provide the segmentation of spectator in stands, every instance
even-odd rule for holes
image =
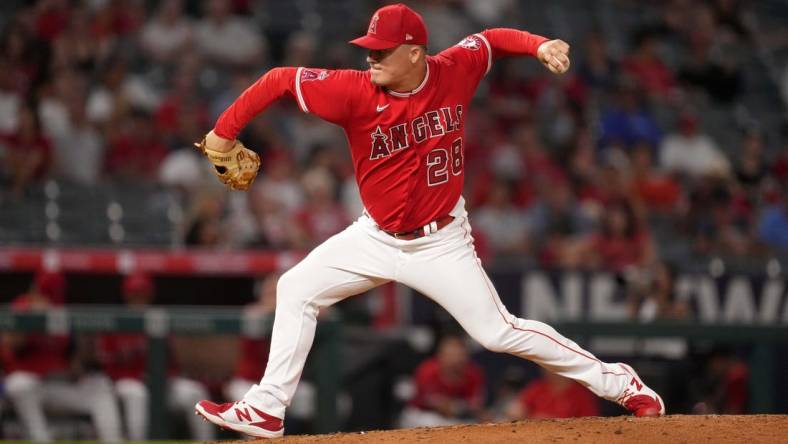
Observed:
[[[689,395],[696,401],[693,407],[693,414],[743,414],[748,413],[749,391],[748,387],[749,381],[749,368],[743,361],[734,354],[733,350],[726,347],[716,347],[708,354],[703,371],[698,373],[689,386],[693,392]]]
[[[294,160],[290,154],[283,150],[277,150],[269,154],[267,163],[268,167],[263,176],[258,179],[254,185],[259,197],[269,199],[282,206],[286,211],[291,213],[295,211],[303,205],[304,199],[303,190],[297,180],[297,172]]]
[[[219,191],[209,190],[197,195],[190,214],[187,218],[184,233],[184,244],[191,247],[218,247],[225,243],[225,234],[221,231],[223,210],[225,209],[225,195]]]
[[[675,91],[675,82],[674,75],[661,59],[658,53],[657,40],[655,36],[648,32],[640,32],[635,38],[635,50],[622,61],[621,68],[625,74],[630,76],[636,81],[639,88],[646,92],[650,98],[659,101],[663,101],[669,98]]]
[[[80,367],[69,352],[69,336],[63,335],[4,333],[2,337],[2,362],[6,375],[3,382],[5,394],[16,412],[29,439],[36,442],[47,442],[53,439],[45,414],[49,410],[90,416],[99,440],[106,442],[117,442],[122,439],[120,417],[110,383],[105,376],[97,373],[74,371]],[[11,310],[21,312],[44,312],[63,306],[65,294],[65,280],[62,274],[42,271],[36,274],[30,291],[14,299],[11,304]]]
[[[50,141],[42,132],[37,111],[29,107],[25,107],[20,110],[19,119],[19,124],[17,132],[5,138],[4,144],[6,148],[5,175],[10,178],[10,192],[12,197],[20,198],[30,183],[45,178],[49,172],[52,165],[52,149]]]
[[[742,39],[747,39],[751,38],[753,18],[750,11],[746,10],[744,6],[746,2],[739,0],[714,0],[711,7],[717,23],[720,27],[733,33]]]
[[[705,175],[720,174],[728,174],[730,170],[729,161],[710,136],[700,131],[697,116],[685,112],[680,118],[678,124],[679,131],[666,136],[660,147],[660,164],[666,171],[686,176],[692,178],[697,178]]]
[[[0,58],[7,63],[6,68],[18,93],[23,97],[29,97],[33,90],[34,85],[39,82],[44,75],[47,64],[47,58],[49,54],[42,41],[35,39],[29,20],[21,14],[20,17],[12,19],[6,24],[0,37]]]
[[[105,61],[106,51],[102,53],[99,43],[91,32],[90,13],[86,8],[75,8],[69,13],[68,26],[57,38],[52,45],[52,71],[69,70],[74,70],[84,75],[92,74],[94,69]]]
[[[282,66],[314,66],[314,60],[318,45],[318,41],[316,35],[302,31],[290,34],[288,38],[285,50],[285,59]]]
[[[645,143],[638,143],[630,155],[632,181],[630,185],[637,201],[645,205],[649,210],[667,213],[676,211],[681,195],[681,186],[673,177],[656,169],[653,160],[654,149]]]
[[[516,20],[517,16],[517,4],[516,0],[493,0],[481,2],[473,0],[462,0],[463,7],[467,14],[477,23],[483,27],[502,26],[502,22],[506,22]]]
[[[439,342],[436,355],[426,360],[416,369],[414,377],[415,395],[400,417],[400,426],[405,428],[448,425],[476,421],[482,412],[484,400],[484,376],[481,368],[470,360],[464,338],[457,336],[446,336]]]
[[[620,149],[629,149],[642,140],[653,146],[658,146],[661,138],[661,132],[655,120],[643,105],[638,88],[634,85],[624,82],[616,92],[616,99],[613,107],[607,109],[601,113],[600,146],[603,151],[616,147]]]
[[[299,230],[299,247],[310,248],[321,243],[342,230],[350,223],[349,217],[345,213],[343,207],[336,201],[336,181],[328,171],[321,167],[315,167],[303,175],[302,182],[307,198],[306,203],[295,215]]]
[[[34,25],[36,33],[38,37],[50,42],[54,40],[64,31],[68,24],[70,12],[68,2],[60,0],[46,0],[36,2],[34,14],[36,15]]]
[[[752,130],[744,134],[738,160],[735,164],[734,173],[739,185],[740,183],[753,201],[757,199],[763,182],[766,178],[768,174],[768,167],[764,151],[762,135],[758,131]]]
[[[83,79],[75,73],[65,72],[56,79],[52,94],[42,100],[40,107],[43,125],[54,144],[54,161],[53,170],[56,176],[86,185],[96,185],[101,175],[104,159],[104,138],[87,119]]]
[[[587,234],[591,230],[593,222],[576,202],[573,191],[566,179],[558,176],[551,179],[543,181],[539,188],[541,198],[529,209],[525,215],[530,241],[537,245],[540,263],[544,266],[550,267],[561,266],[570,266],[576,263],[575,259],[571,257],[578,239]]]
[[[114,1],[112,2],[99,2],[94,9],[95,12],[92,27],[92,31],[95,37],[101,40],[104,39],[110,40],[127,36],[139,31],[145,19],[144,2],[136,1]]]
[[[783,253],[788,252],[788,180],[784,179],[782,185],[781,199],[763,210],[758,227],[758,236],[762,242],[777,252]]]
[[[127,96],[125,91],[127,87],[126,62],[119,58],[116,58],[107,62],[107,66],[101,72],[101,84],[90,91],[87,101],[87,114],[90,121],[95,124],[102,125],[112,122],[124,117],[128,111],[129,106]]]
[[[166,0],[161,2],[154,17],[145,24],[140,35],[140,43],[142,48],[153,61],[160,63],[171,63],[192,44],[194,36],[192,23],[183,14],[183,0]]]
[[[258,30],[251,24],[232,14],[230,0],[205,0],[203,4],[203,17],[196,26],[196,40],[197,46],[201,53],[211,62],[222,65],[237,66],[257,66],[265,62],[263,58],[266,45]]]
[[[754,216],[751,211],[745,198],[726,177],[707,176],[696,182],[690,192],[689,199],[689,211],[686,215],[686,221],[694,242],[694,247],[697,252],[704,253],[745,255],[753,248],[751,235]]]
[[[544,370],[541,377],[528,383],[520,393],[519,398],[512,403],[508,412],[508,418],[514,420],[548,418],[566,418],[592,416],[599,416],[599,409],[596,396],[576,382]]]
[[[589,87],[600,92],[606,92],[614,87],[617,78],[618,68],[616,63],[609,54],[608,47],[603,34],[599,31],[590,32],[585,41],[585,57],[577,69],[578,75],[583,83]]]
[[[582,247],[585,259],[581,263],[622,274],[641,269],[653,263],[655,256],[654,246],[647,229],[639,222],[631,205],[625,201],[620,201],[609,204],[604,213],[599,231],[588,238]]]
[[[115,177],[132,181],[149,182],[156,180],[158,168],[167,153],[167,149],[159,138],[158,133],[151,120],[149,114],[142,110],[136,109],[131,112],[130,119],[126,121],[118,128],[112,128],[108,142],[109,146],[105,164],[105,172]]]
[[[529,250],[528,235],[528,226],[523,211],[514,205],[512,193],[512,186],[507,182],[500,180],[495,180],[490,187],[486,203],[477,210],[474,216],[475,227],[482,232],[489,243],[489,247],[498,255],[506,255],[521,254]]]
[[[185,141],[185,137],[194,137],[193,131],[187,131],[188,127],[193,127],[198,131],[208,125],[209,115],[209,109],[207,103],[201,99],[197,86],[197,80],[199,60],[192,54],[183,54],[173,76],[171,91],[166,95],[157,108],[153,116],[156,123],[156,127],[165,143],[172,148],[181,148],[185,146],[192,148],[189,144],[201,137]]]
[[[491,390],[493,393],[491,404],[486,410],[484,421],[502,422],[511,420],[510,412],[513,404],[517,402],[519,398],[526,379],[525,371],[523,366],[511,365],[505,368],[500,377],[495,380],[494,386]]]
[[[213,97],[209,105],[210,117],[210,121],[214,121],[218,119],[221,114],[250,84],[254,83],[255,79],[253,72],[248,69],[237,69],[232,72],[229,86],[219,92]],[[253,146],[255,150],[262,150],[265,146],[256,144],[254,145],[247,143],[248,146]],[[264,119],[269,115],[265,114],[258,119]]]
[[[98,355],[105,372],[113,379],[115,391],[123,407],[126,430],[128,438],[133,441],[142,441],[147,439],[149,409],[148,404],[149,393],[145,381],[148,351],[148,339],[143,333],[111,333],[100,336],[97,342]],[[166,397],[169,409],[186,419],[193,439],[204,441],[215,439],[214,428],[193,414],[193,407],[195,403],[207,396],[207,390],[200,382],[178,375],[175,366],[171,364],[167,386],[168,391]],[[155,292],[152,279],[147,274],[135,273],[126,276],[123,281],[123,296],[128,307],[133,310],[144,310],[153,300]]]

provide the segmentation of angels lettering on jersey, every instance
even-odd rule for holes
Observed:
[[[438,110],[430,110],[407,122],[400,123],[383,128],[379,124],[370,135],[371,139],[370,160],[377,160],[389,157],[399,151],[423,142],[428,139],[439,137],[458,131],[462,126],[462,119],[463,109],[462,105],[456,105],[452,107],[443,107]]]

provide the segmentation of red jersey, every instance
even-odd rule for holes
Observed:
[[[430,358],[422,363],[417,369],[415,373],[416,394],[410,404],[422,409],[430,409],[430,398],[444,398],[464,401],[469,407],[481,407],[484,400],[484,376],[482,370],[476,365],[470,362],[464,367],[462,376],[455,381],[446,380],[441,373],[440,365],[437,358]]]
[[[4,373],[9,374],[16,371],[29,372],[42,377],[55,373],[65,372],[69,366],[69,337],[64,335],[50,335],[37,333],[18,334],[22,339],[13,349],[7,348],[2,349],[2,362]],[[11,310],[23,312],[31,310],[29,296],[25,294],[14,299],[11,303]]]
[[[99,350],[99,359],[106,374],[114,380],[129,378],[143,381],[146,369],[148,346],[146,336],[142,334],[128,333],[105,334],[98,338]]]
[[[102,335],[98,338],[98,354],[99,360],[106,374],[113,380],[128,379],[143,380],[146,374],[148,350],[148,338],[142,333],[113,333]],[[170,359],[167,373],[171,376],[177,373],[177,369],[173,364],[174,360]],[[171,354],[173,348],[169,342],[168,345]]]
[[[456,45],[435,55],[426,57],[427,69],[423,82],[413,91],[406,93],[392,91],[371,83],[369,71],[301,68],[277,68],[264,75],[224,112],[217,122],[215,133],[223,138],[234,139],[246,123],[274,100],[287,93],[294,97],[302,111],[314,114],[343,128],[348,139],[361,198],[367,211],[381,228],[391,231],[410,231],[448,214],[458,201],[463,186],[464,172],[464,120],[467,108],[480,81],[489,70],[495,57],[511,54],[534,54],[546,38],[511,29],[493,29],[469,36]]]
[[[528,418],[564,418],[590,416],[599,416],[599,411],[596,399],[593,394],[576,382],[572,382],[560,388],[553,386],[545,379],[539,379],[528,384],[520,394],[520,403]]]

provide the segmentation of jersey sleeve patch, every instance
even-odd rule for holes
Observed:
[[[472,51],[478,51],[481,47],[482,43],[478,35],[472,35],[466,37],[456,45]]]
[[[321,71],[305,68],[301,68],[301,72],[300,79],[301,82],[309,81],[313,81],[317,80],[320,81],[324,80],[329,77],[329,72],[326,70],[319,70]]]
[[[455,45],[470,51],[475,51],[486,50],[487,60],[487,67],[485,72],[485,76],[490,71],[492,64],[492,56],[490,44],[483,35],[477,33],[466,37]]]

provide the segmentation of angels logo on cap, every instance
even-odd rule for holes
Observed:
[[[380,17],[376,14],[372,17],[368,30],[368,34],[376,34],[377,25],[379,18]]]
[[[422,17],[417,13],[402,3],[382,7],[375,12],[371,19],[366,35],[353,40],[350,43],[372,50],[390,49],[403,44],[426,45],[428,40],[428,33]]]

